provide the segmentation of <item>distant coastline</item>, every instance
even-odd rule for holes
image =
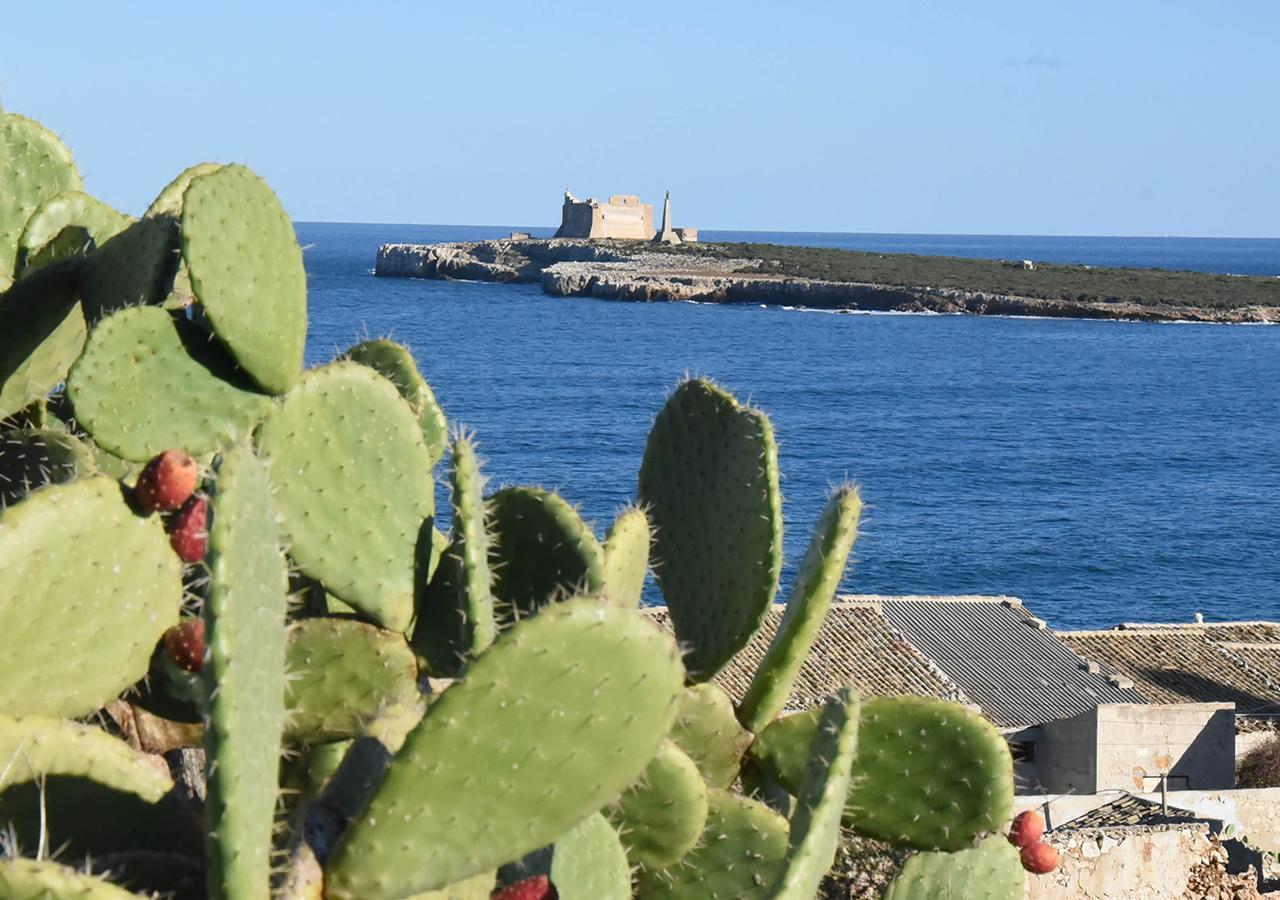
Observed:
[[[919,312],[1040,317],[1241,323],[1280,323],[1280,278],[1147,269],[1108,268],[1014,260],[973,259],[759,243],[708,243],[674,246],[643,242],[527,238],[431,244],[383,244],[378,251],[375,274],[385,277],[455,278],[498,282],[539,282],[547,294],[651,302],[757,303],[830,310]]]

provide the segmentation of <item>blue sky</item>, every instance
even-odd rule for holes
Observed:
[[[705,227],[890,232],[1280,236],[1279,4],[1274,2],[898,2],[382,3],[176,3],[84,4],[45,0],[8,7],[0,66],[0,104],[40,119],[69,142],[91,191],[127,211],[139,212],[174,173],[199,160],[243,161],[268,178],[294,217],[301,220],[554,225],[565,185],[579,194],[639,193],[655,202],[670,188],[676,223]]]

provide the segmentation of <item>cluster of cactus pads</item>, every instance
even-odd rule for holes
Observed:
[[[841,827],[913,850],[890,894],[896,900],[1021,897],[1019,853],[999,832],[1011,813],[1012,773],[1006,742],[972,710],[919,697],[862,699],[844,689],[808,713],[781,713],[843,574],[862,507],[853,487],[835,489],[796,575],[783,622],[745,697],[736,705],[714,679],[759,629],[780,585],[782,528],[777,452],[769,419],[705,379],[681,383],[655,420],[639,474],[637,503],[620,514],[602,540],[558,494],[527,486],[486,492],[472,438],[447,423],[408,351],[387,339],[364,342],[331,363],[303,371],[307,307],[302,255],[287,216],[267,184],[243,166],[203,164],[181,173],[136,220],[86,195],[67,148],[34,120],[4,114],[0,154],[0,524],[0,897],[421,898],[812,898],[831,863]],[[651,571],[666,600],[674,637],[640,607]],[[433,470],[448,457],[449,534],[438,530]]]

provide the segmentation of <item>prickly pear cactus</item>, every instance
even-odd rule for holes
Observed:
[[[976,845],[953,852],[924,852],[909,858],[887,893],[886,900],[1021,900],[1024,896],[1025,875],[1021,867],[1017,850],[1002,835],[996,834],[985,839]]]
[[[664,741],[639,780],[628,788],[614,804],[606,809],[606,816],[618,828],[628,858],[634,864],[657,868],[675,864],[689,852],[702,834],[708,810],[707,788],[694,762],[672,742]]]
[[[193,456],[208,453],[247,433],[270,409],[270,398],[254,390],[236,371],[233,361],[206,337],[197,325],[158,307],[136,307],[112,315],[95,327],[82,355],[74,365],[67,382],[67,393],[76,411],[78,423],[106,450],[127,460],[144,461],[171,447],[182,447]]]
[[[367,810],[351,824],[330,862],[327,891],[338,900],[393,898],[444,886],[484,871],[550,843],[572,825],[619,795],[645,768],[673,720],[684,674],[673,642],[639,614],[593,598],[578,598],[554,605],[512,627],[428,708],[427,714],[396,755]]]
[[[215,826],[209,831],[208,888],[213,898],[267,897],[271,872],[270,851],[277,800],[277,772],[285,720],[285,689],[287,573],[271,499],[272,487],[265,469],[246,444],[228,450],[219,468],[212,529],[209,536],[210,590],[205,609],[209,660],[202,670],[211,693],[204,748],[208,757],[208,818]]]
[[[87,327],[79,295],[77,272],[68,266],[50,266],[23,280],[0,296],[0,418],[8,417],[44,398],[66,378],[68,371],[83,350],[87,335]]]
[[[6,651],[0,655],[0,712],[17,715],[30,714],[84,716],[104,705],[146,673],[152,652],[166,628],[177,621],[181,596],[180,565],[156,516],[140,516],[130,508],[119,485],[102,475],[48,487],[0,512],[0,630]]]
[[[306,277],[293,226],[273,192],[262,179],[241,165],[228,165],[193,177],[184,193],[181,216],[182,258],[188,268],[192,287],[210,326],[245,372],[266,392],[277,394],[289,391],[301,373],[306,333]]]
[[[781,568],[782,520],[776,445],[771,424],[761,411],[742,406],[730,393],[703,378],[681,383],[658,415],[651,430],[639,474],[639,498],[654,525],[654,555],[662,563],[654,569],[678,638],[687,648],[685,663],[693,681],[709,681],[756,632],[776,593]]]
[[[440,408],[430,387],[419,371],[411,353],[403,346],[387,339],[376,339],[363,342],[349,349],[346,354],[348,358],[370,367],[391,381],[417,415],[430,455],[433,467],[441,459],[448,444],[448,427],[444,413]]]
[[[12,280],[16,270],[19,239],[30,217],[45,200],[63,191],[81,190],[82,184],[69,150],[54,134],[35,121],[16,114],[0,112],[0,164],[4,165],[0,172],[0,247],[0,290],[4,290]]]
[[[18,243],[17,271],[21,277],[58,259],[82,254],[104,243],[129,226],[129,218],[84,192],[71,190],[59,193],[45,200],[28,219]]]
[[[641,508],[631,507],[622,512],[615,520],[610,529],[604,545],[606,594],[616,602],[628,606],[636,606],[640,604],[649,565],[649,552],[652,536],[647,518]]]
[[[0,860],[0,895],[15,900],[42,900],[47,897],[62,900],[140,900],[139,896],[96,876],[85,874],[62,864],[47,860],[11,858]]]
[[[387,379],[354,362],[343,361],[313,370],[270,411],[257,436],[258,447],[270,466],[291,547],[291,557],[303,573],[323,583],[326,589],[385,627],[402,633],[412,624],[415,577],[430,570],[434,496],[429,452],[411,409]]]
[[[0,432],[0,508],[11,505],[44,485],[68,482],[94,473],[97,469],[92,450],[81,441],[65,431],[50,429],[22,429],[8,432]]]

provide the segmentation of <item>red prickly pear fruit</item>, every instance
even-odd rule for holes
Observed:
[[[202,619],[193,618],[184,620],[167,630],[163,637],[163,644],[168,657],[177,667],[189,672],[198,673],[203,669],[205,652],[205,624]]]
[[[1060,861],[1059,851],[1051,845],[1036,841],[1022,848],[1020,855],[1022,865],[1025,870],[1037,875],[1047,874],[1057,869]]]
[[[1029,810],[1021,813],[1013,819],[1008,836],[1010,843],[1020,848],[1039,842],[1045,831],[1045,822],[1040,813],[1034,810]]]
[[[178,509],[195,491],[199,477],[198,464],[188,454],[179,450],[166,450],[149,461],[137,479],[134,491],[135,500],[145,511],[160,510],[168,511]]]
[[[515,883],[492,894],[491,900],[556,900],[558,894],[546,875],[539,875]]]
[[[208,501],[202,497],[192,496],[173,517],[168,524],[169,540],[172,548],[182,561],[188,563],[197,563],[205,558],[207,547],[207,537]]]

